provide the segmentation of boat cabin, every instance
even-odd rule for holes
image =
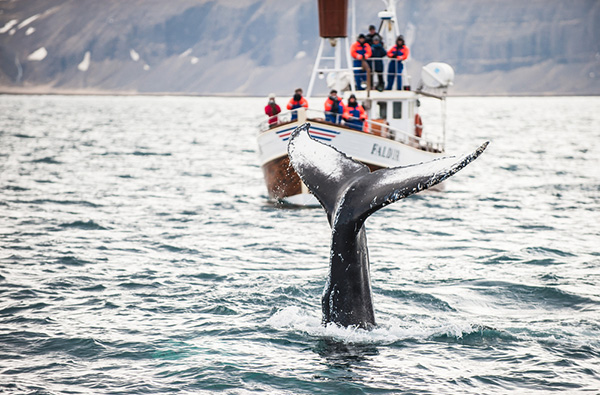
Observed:
[[[415,135],[415,119],[418,112],[419,101],[416,93],[411,91],[370,91],[358,91],[354,93],[358,102],[362,104],[368,115],[368,119],[376,123],[387,125],[392,130],[400,131],[407,135]],[[351,92],[346,92],[345,97],[345,103]]]
[[[371,107],[367,111],[370,119],[377,120],[381,120],[380,122],[385,123],[394,129],[410,132],[414,129],[415,108],[417,105],[417,99],[413,97],[414,98],[377,98],[371,99]]]

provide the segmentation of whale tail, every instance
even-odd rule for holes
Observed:
[[[443,181],[463,168],[477,158],[486,148],[489,142],[483,144],[472,153],[459,157],[446,157],[423,163],[400,167],[382,169],[372,172],[364,165],[332,147],[313,139],[309,134],[310,124],[306,123],[297,128],[292,134],[288,146],[288,152],[292,165],[302,180],[325,209],[330,225],[334,228],[334,222],[339,225],[343,223],[351,226],[357,234],[366,219],[376,211],[392,203],[429,188]]]

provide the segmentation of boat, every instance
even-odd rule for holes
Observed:
[[[368,63],[363,61],[361,67],[353,67],[347,34],[348,0],[318,0],[320,42],[305,98],[312,106],[282,112],[261,122],[257,139],[260,162],[269,198],[276,203],[298,206],[319,206],[318,202],[303,183],[290,164],[287,152],[287,144],[292,131],[306,122],[310,123],[310,135],[368,166],[371,171],[392,167],[405,166],[431,160],[443,155],[445,151],[445,103],[448,87],[452,85],[454,74],[452,67],[446,63],[432,62],[422,67],[420,80],[415,90],[411,87],[409,74],[403,71],[403,85],[399,88],[393,84],[392,89],[373,89],[371,82],[374,78]],[[368,117],[358,131],[351,123],[336,118],[334,123],[327,121],[322,101],[311,97],[317,80],[325,80],[328,88],[336,90],[342,94],[344,104],[348,103],[348,99],[352,94],[363,106]],[[441,100],[441,130],[433,133],[422,132],[422,122],[419,110],[423,96]],[[378,32],[386,43],[394,43],[399,33],[394,0],[384,1],[386,8],[377,14],[380,19]],[[354,73],[363,69],[368,77],[359,87],[354,79]],[[387,59],[384,59],[384,77],[387,81]]]

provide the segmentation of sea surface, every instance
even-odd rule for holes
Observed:
[[[281,208],[268,201],[257,154],[256,137],[266,98],[58,96],[4,96],[0,97],[0,392],[12,394],[193,394],[204,393],[251,394],[497,394],[600,393],[600,97],[523,97],[449,98],[448,107],[447,153],[462,154],[489,140],[491,144],[481,157],[446,182],[446,191],[418,194],[378,212],[366,221],[377,328],[371,331],[321,326],[320,300],[328,270],[330,232],[323,209]],[[439,104],[424,99],[423,118],[426,135],[439,120]]]

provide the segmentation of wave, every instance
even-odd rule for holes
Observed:
[[[238,312],[226,306],[222,305],[219,305],[215,306],[211,306],[201,309],[196,312],[200,313],[218,315],[238,315]]]
[[[527,247],[516,253],[511,254],[504,251],[496,255],[487,258],[487,264],[498,264],[514,262],[527,265],[548,266],[565,264],[569,262],[569,258],[573,258],[577,256],[571,252],[559,249],[546,247],[541,247]],[[534,227],[530,227],[527,229],[537,229]]]
[[[57,160],[53,157],[49,156],[50,157],[46,157],[29,161],[31,163],[37,163],[56,164],[62,164],[63,162]]]
[[[101,284],[96,284],[98,285],[94,285],[86,287],[80,288],[81,291],[95,292],[96,291],[102,291],[106,290],[106,288],[105,286]]]
[[[163,243],[156,243],[156,247],[159,249],[163,249],[168,251],[170,252],[187,254],[194,255],[202,255],[202,253],[198,250],[191,248],[184,247],[180,247]]]
[[[456,311],[452,306],[445,301],[430,294],[406,290],[402,290],[396,289],[390,290],[375,288],[380,295],[392,297],[395,299],[405,302],[409,302],[429,309],[441,311]]]
[[[33,139],[37,137],[33,136],[20,133],[16,133],[12,135],[14,136],[14,137],[26,139]]]
[[[169,153],[162,153],[148,152],[138,151],[134,151],[132,154],[132,155],[137,156],[170,156],[173,154]]]
[[[514,299],[520,304],[533,305],[537,306],[546,305],[551,308],[568,308],[578,310],[583,310],[595,306],[600,306],[600,301],[587,297],[564,291],[556,287],[544,286],[537,286],[506,282],[481,280],[473,282],[473,288],[483,294],[502,298]]]
[[[46,303],[40,302],[34,303],[25,305],[21,304],[14,306],[7,307],[0,310],[0,316],[7,315],[11,315],[18,312],[30,310],[41,310],[50,306]]]
[[[144,283],[129,281],[131,282],[125,282],[117,284],[118,287],[122,287],[123,288],[132,290],[150,288],[155,289],[159,289],[161,288],[161,284],[157,282],[148,283]]]
[[[93,338],[89,338],[77,337],[73,338],[53,337],[35,343],[35,347],[30,348],[30,353],[36,355],[58,352],[67,354],[75,357],[84,358],[96,357],[102,354],[106,350],[106,346],[99,341]]]
[[[409,340],[422,340],[468,342],[483,338],[513,338],[508,334],[483,325],[469,322],[465,320],[456,320],[427,318],[417,321],[405,321],[398,318],[393,318],[383,322],[379,322],[377,327],[370,331],[352,327],[344,328],[333,324],[321,325],[321,318],[312,314],[307,313],[299,307],[290,306],[276,312],[265,323],[277,330],[290,330],[305,333],[311,336],[328,338],[346,343],[389,344]]]
[[[17,324],[23,326],[41,326],[55,324],[55,322],[52,318],[48,317],[42,318],[34,318],[19,316],[10,316],[1,323],[5,325],[8,324]]]
[[[88,261],[74,257],[74,256],[67,255],[56,259],[54,263],[59,264],[61,264],[69,266],[83,266],[91,263],[92,262]]]
[[[187,279],[189,278],[192,279],[208,280],[211,282],[222,282],[228,279],[229,277],[225,275],[221,275],[212,273],[201,272],[199,273],[193,273],[191,274],[187,273],[179,275],[178,278]]]
[[[5,186],[1,189],[14,191],[18,192],[27,191],[30,189],[14,185],[8,185],[6,186]]]
[[[87,221],[76,221],[67,223],[63,223],[59,225],[62,228],[76,228],[86,230],[108,230],[108,229],[102,226],[91,220]]]
[[[569,252],[557,249],[550,248],[546,247],[529,247],[522,250],[527,254],[547,256],[564,257],[574,257],[575,255]]]
[[[17,200],[11,201],[11,203],[22,204],[33,204],[37,205],[50,204],[73,205],[80,205],[93,208],[97,208],[102,207],[102,205],[82,200],[66,200],[44,199],[36,199],[31,201],[21,200]]]
[[[170,156],[173,154],[169,153],[161,153],[155,152],[143,151],[135,150],[137,151],[130,152],[126,152],[108,151],[101,154],[99,155],[102,156],[120,156],[124,155],[143,156]]]

